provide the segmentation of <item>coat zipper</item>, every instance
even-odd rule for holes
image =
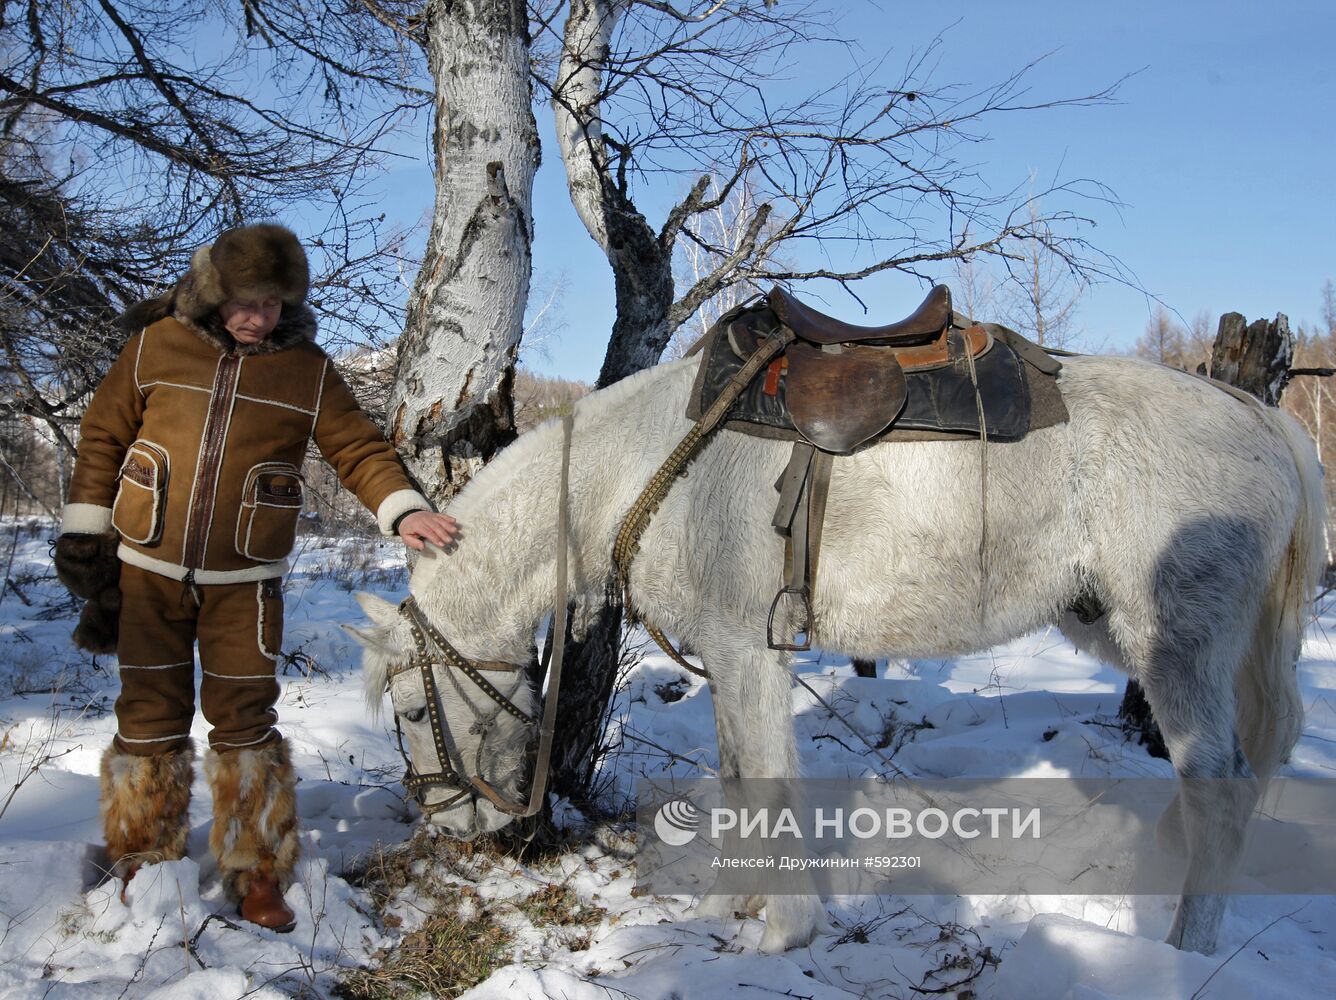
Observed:
[[[188,571],[187,580],[193,584],[195,570],[201,567],[205,556],[205,546],[213,513],[229,414],[236,387],[241,357],[230,353],[220,360],[215,376],[201,447],[200,471],[195,484],[195,491],[188,519],[188,533],[184,554],[184,564]]]

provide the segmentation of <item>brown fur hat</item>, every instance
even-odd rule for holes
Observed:
[[[209,316],[230,299],[252,300],[276,296],[287,307],[299,307],[305,300],[310,280],[308,258],[295,234],[281,225],[264,223],[227,230],[212,244],[201,247],[193,254],[189,271],[166,293],[132,306],[120,320],[124,329],[139,329],[170,314],[187,321],[197,321]]]
[[[225,231],[212,246],[200,247],[193,256],[189,273],[177,285],[175,311],[192,319],[198,319],[214,311],[230,299],[248,300],[275,297],[291,307],[304,302],[309,285],[309,269],[306,256],[296,236],[289,230],[276,224],[259,224]]]

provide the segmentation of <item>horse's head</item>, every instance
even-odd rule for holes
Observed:
[[[452,646],[448,653],[433,642],[430,624],[371,594],[358,593],[357,600],[373,623],[371,628],[347,628],[363,646],[364,689],[373,714],[380,711],[384,693],[389,690],[402,752],[410,769],[404,780],[429,820],[456,838],[467,839],[501,829],[514,818],[514,808],[524,804],[520,792],[527,786],[528,744],[536,731],[537,699],[527,672],[519,666],[465,660],[474,670],[451,662]]]

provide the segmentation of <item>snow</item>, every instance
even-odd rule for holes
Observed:
[[[1251,965],[1222,965],[1218,959],[1178,952],[1170,946],[1100,928],[1060,914],[1045,914],[1034,918],[1014,950],[1000,968],[995,985],[999,995],[1042,1000],[1102,1000],[1109,997],[1193,996],[1258,1000],[1287,1000],[1297,994],[1289,978],[1278,979]]]
[[[396,600],[406,586],[401,554],[391,542],[307,539],[286,585],[288,600],[280,726],[294,749],[304,856],[299,878],[286,897],[297,913],[297,930],[281,936],[239,922],[224,899],[207,843],[210,801],[201,775],[195,783],[188,858],[144,869],[121,903],[117,885],[97,883],[105,860],[97,817],[98,759],[114,729],[115,662],[82,654],[68,640],[75,612],[54,580],[47,556],[48,525],[0,525],[3,549],[17,536],[11,577],[19,587],[0,593],[0,997],[102,1000],[329,997],[348,968],[368,967],[423,921],[426,890],[409,887],[379,915],[371,897],[343,876],[380,844],[395,845],[413,834],[414,813],[405,803],[389,720],[371,721],[362,701],[356,644],[338,625],[361,619],[351,593],[362,588]],[[433,874],[444,884],[469,887],[481,904],[505,913],[513,960],[464,995],[471,1000],[745,997],[913,997],[930,988],[946,996],[1031,1000],[1322,997],[1336,980],[1336,901],[1329,897],[1238,897],[1230,903],[1215,956],[1184,954],[1159,943],[1171,923],[1173,898],[1104,896],[838,897],[825,902],[832,932],[781,956],[757,954],[763,923],[755,917],[696,917],[689,898],[635,895],[630,830],[604,828],[577,836],[577,846],[552,859],[486,859]],[[900,767],[917,776],[1168,776],[1172,769],[1126,741],[1114,722],[1123,684],[1117,672],[1072,650],[1057,632],[1042,632],[966,658],[883,663],[878,679],[858,678],[843,657],[803,653],[795,669]],[[627,802],[637,776],[697,776],[718,766],[708,689],[649,646],[617,697],[612,735],[619,749],[603,766],[611,803]],[[1336,765],[1336,611],[1329,608],[1312,626],[1300,668],[1308,724],[1285,774],[1327,778]],[[886,767],[797,684],[792,699],[806,774],[857,778]],[[601,908],[580,933],[521,917],[512,905],[550,883],[564,886],[584,905]],[[584,817],[563,802],[556,811],[562,827],[584,831]],[[194,736],[202,749],[207,726],[198,716]]]

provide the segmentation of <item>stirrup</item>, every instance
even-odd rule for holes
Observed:
[[[781,588],[772,602],[767,623],[767,640],[769,648],[782,651],[807,651],[811,649],[811,638],[812,610],[810,588],[805,584],[800,586],[787,585]],[[791,643],[775,641],[775,618],[780,602],[787,595],[795,595],[801,599],[803,614],[800,625],[794,632],[795,642]]]

